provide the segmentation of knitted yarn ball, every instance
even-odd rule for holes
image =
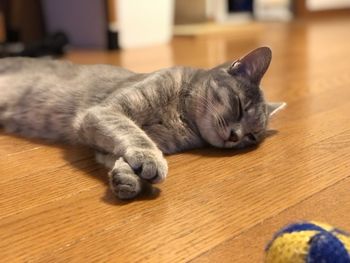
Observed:
[[[266,247],[266,253],[265,262],[268,263],[350,263],[350,236],[343,231],[326,224],[315,222],[298,222],[285,227],[275,234],[273,238]]]

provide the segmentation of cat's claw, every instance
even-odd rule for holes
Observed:
[[[109,181],[111,189],[116,196],[121,199],[133,199],[141,193],[142,189],[142,180],[138,177],[127,163],[121,158],[116,161],[114,168],[109,172]]]
[[[135,173],[145,180],[153,184],[162,182],[167,176],[168,170],[167,162],[160,151],[152,150],[136,149],[130,148],[132,149],[128,149],[124,157],[127,163],[131,166]]]

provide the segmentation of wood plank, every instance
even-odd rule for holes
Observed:
[[[29,248],[24,259],[29,259],[37,254],[44,254],[43,260],[48,258],[45,251],[49,250],[55,261],[59,259],[69,260],[69,255],[81,254],[85,248],[89,246],[89,251],[84,253],[87,258],[95,256],[106,248],[114,252],[121,258],[132,261],[143,260],[159,260],[166,255],[174,258],[187,259],[187,254],[195,255],[210,247],[215,246],[248,226],[256,220],[276,214],[287,205],[292,205],[348,176],[344,173],[336,174],[333,168],[324,161],[336,162],[338,169],[345,166],[350,155],[348,145],[340,147],[329,157],[327,146],[341,141],[350,134],[346,123],[350,117],[344,113],[345,120],[337,119],[331,123],[339,134],[327,129],[328,125],[323,124],[323,119],[333,115],[335,111],[343,112],[350,105],[346,105],[300,121],[300,127],[291,127],[283,134],[279,135],[280,142],[285,138],[294,137],[294,141],[289,141],[281,148],[276,141],[268,140],[259,150],[232,157],[220,151],[206,153],[211,162],[204,163],[197,155],[202,155],[206,152],[200,151],[184,154],[191,161],[186,165],[179,165],[170,175],[163,189],[167,194],[153,201],[155,205],[151,211],[144,212],[147,202],[136,203],[129,206],[118,207],[116,215],[112,215],[109,207],[100,203],[94,191],[83,191],[70,200],[63,200],[65,205],[61,204],[59,199],[42,187],[38,190],[44,194],[37,197],[47,202],[53,197],[57,202],[47,204],[51,209],[34,215],[32,210],[2,220],[4,249],[10,255],[14,255]],[[114,248],[106,245],[119,235],[130,238]],[[62,229],[62,224],[72,213],[72,207],[76,212],[74,222]],[[98,256],[102,260],[113,260],[113,255],[108,253]],[[153,232],[170,231],[169,235],[154,237]],[[154,213],[161,213],[162,224],[158,225]],[[182,174],[191,176],[191,185],[181,178]],[[169,197],[171,198],[173,207],[163,210]],[[76,186],[70,175],[64,179],[71,185]],[[300,130],[301,124],[307,125],[313,123],[308,130]],[[84,197],[92,195],[87,201],[78,199],[82,193]],[[146,240],[153,245],[145,246],[140,244]],[[276,198],[280,198],[272,208],[270,204]],[[9,197],[7,201],[10,208],[14,204]],[[133,239],[132,236],[138,237],[141,228],[143,232],[140,238]],[[324,138],[320,142],[320,135],[314,132],[319,131]],[[225,167],[240,167],[234,171]],[[135,245],[135,252],[130,248],[131,244]],[[12,235],[18,230],[22,235]],[[192,190],[192,185],[196,185],[197,191]],[[302,146],[295,150],[296,143]],[[169,157],[171,168],[173,157]],[[304,165],[295,166],[298,161]],[[178,189],[181,189],[181,195],[177,195]],[[305,187],[313,189],[305,192]],[[132,225],[128,224],[130,220],[134,221]],[[191,233],[200,233],[200,237]],[[49,184],[54,186],[57,182],[53,182]],[[136,216],[129,217],[130,212]],[[338,160],[341,155],[345,159]],[[39,196],[37,192],[31,196]],[[96,240],[102,247],[95,244]],[[9,244],[17,243],[15,247]],[[274,192],[269,191],[273,186]],[[201,219],[200,223],[193,224]],[[140,226],[134,229],[135,224]],[[63,244],[72,244],[67,247]],[[174,180],[180,177],[180,181]],[[83,237],[84,241],[78,241]],[[233,199],[234,203],[229,202]]]
[[[254,226],[243,233],[224,242],[190,262],[196,263],[215,262],[235,262],[239,263],[252,262],[263,262],[264,256],[264,250],[268,242],[276,231],[282,227],[293,222],[304,220],[323,222],[327,223],[349,232],[350,228],[350,221],[344,220],[350,213],[350,206],[342,204],[350,202],[349,188],[350,186],[350,178],[346,178],[300,203],[288,208],[280,214]]]

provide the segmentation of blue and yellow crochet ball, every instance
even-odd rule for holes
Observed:
[[[329,225],[315,222],[299,222],[285,227],[275,234],[272,240],[266,248],[266,255],[265,262],[268,263],[350,263],[350,235]]]

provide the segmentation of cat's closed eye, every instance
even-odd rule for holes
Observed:
[[[253,104],[251,100],[249,100],[244,106],[244,110],[245,112],[249,112],[252,108]]]
[[[238,114],[237,120],[240,121],[243,117],[243,110],[244,112],[241,100],[239,97],[240,96],[236,96],[238,102],[237,105],[238,106],[237,109],[237,114],[238,112],[237,116]]]

